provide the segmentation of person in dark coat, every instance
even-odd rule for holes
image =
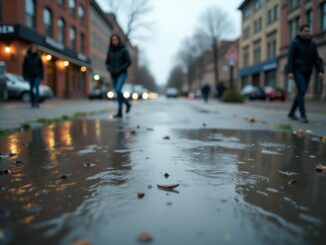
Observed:
[[[130,54],[125,46],[121,41],[120,35],[113,34],[110,39],[110,44],[109,49],[107,55],[106,64],[107,68],[111,75],[113,83],[114,89],[116,91],[118,104],[118,113],[113,117],[119,118],[123,116],[122,108],[124,103],[126,106],[126,113],[129,113],[131,106],[130,102],[124,98],[122,91],[125,82],[127,77],[127,70],[131,64]]]
[[[39,90],[40,84],[44,77],[44,72],[43,63],[37,47],[36,45],[32,45],[28,50],[23,62],[23,76],[25,80],[29,82],[30,86],[30,90],[31,104],[32,108],[38,108],[40,99],[39,96]]]
[[[309,25],[302,25],[300,28],[300,34],[296,36],[291,45],[289,53],[288,62],[288,77],[291,81],[293,78],[297,88],[297,93],[292,106],[288,115],[289,118],[293,120],[300,120],[301,122],[308,123],[307,115],[306,114],[304,98],[309,85],[310,78],[314,67],[315,66],[319,75],[319,77],[322,81],[324,77],[324,72],[323,65],[319,56],[316,45],[311,39],[310,33],[310,29]],[[301,115],[301,118],[296,117],[295,113],[298,107]]]
[[[201,89],[202,95],[205,102],[208,103],[208,100],[211,88],[210,87],[208,83],[204,83],[204,84]]]

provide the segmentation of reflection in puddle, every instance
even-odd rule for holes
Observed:
[[[206,129],[172,130],[156,127],[154,131],[140,130],[132,134],[130,127],[120,122],[90,121],[82,120],[54,125],[41,129],[0,139],[0,152],[15,153],[19,155],[0,160],[0,169],[10,169],[10,175],[0,175],[0,209],[3,214],[9,214],[10,218],[0,218],[0,230],[6,237],[5,244],[22,244],[27,237],[31,244],[68,244],[79,238],[86,238],[96,244],[138,244],[136,237],[145,230],[150,232],[155,238],[155,244],[222,244],[228,241],[234,244],[289,244],[321,243],[325,240],[326,220],[326,195],[325,191],[326,175],[314,172],[313,165],[326,159],[326,145],[308,139],[298,139],[290,134],[273,132],[218,130]],[[157,184],[170,185],[178,184],[177,194],[156,189]],[[171,141],[162,140],[163,135],[171,135]],[[143,191],[146,195],[140,200],[136,195]],[[21,160],[23,164],[16,164],[15,160]],[[164,173],[170,173],[166,179]]]

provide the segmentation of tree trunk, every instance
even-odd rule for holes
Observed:
[[[219,63],[218,58],[218,50],[217,41],[214,37],[213,41],[214,39],[213,47],[214,63],[214,69],[215,81],[215,85],[216,87],[219,81],[219,74],[218,67]]]

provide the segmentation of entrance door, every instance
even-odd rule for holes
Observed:
[[[252,84],[256,86],[259,86],[260,84],[260,75],[258,72],[257,74],[253,74],[252,80]]]
[[[56,73],[56,68],[55,61],[53,60],[49,61],[48,60],[47,67],[47,71],[46,78],[47,84],[52,90],[55,96],[57,95],[57,87],[56,78],[57,80]]]

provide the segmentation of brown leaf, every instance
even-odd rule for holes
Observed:
[[[252,123],[256,122],[255,118],[251,117],[247,117],[247,121],[251,123]]]
[[[170,140],[170,136],[166,136],[162,138],[165,140]]]
[[[137,195],[139,199],[143,198],[145,195],[145,193],[141,192],[140,191]]]
[[[138,241],[141,242],[145,243],[147,242],[151,242],[153,239],[150,235],[149,233],[145,232],[144,232],[140,234],[138,238]]]
[[[317,164],[319,165],[315,166],[315,170],[318,172],[326,173],[326,166],[325,166],[321,164]]]
[[[160,184],[156,185],[159,187],[157,188],[164,189],[170,189],[170,190],[175,188],[179,186],[179,184],[171,185],[158,185]]]
[[[92,243],[86,240],[79,240],[77,241],[76,241],[70,245],[92,245]]]

